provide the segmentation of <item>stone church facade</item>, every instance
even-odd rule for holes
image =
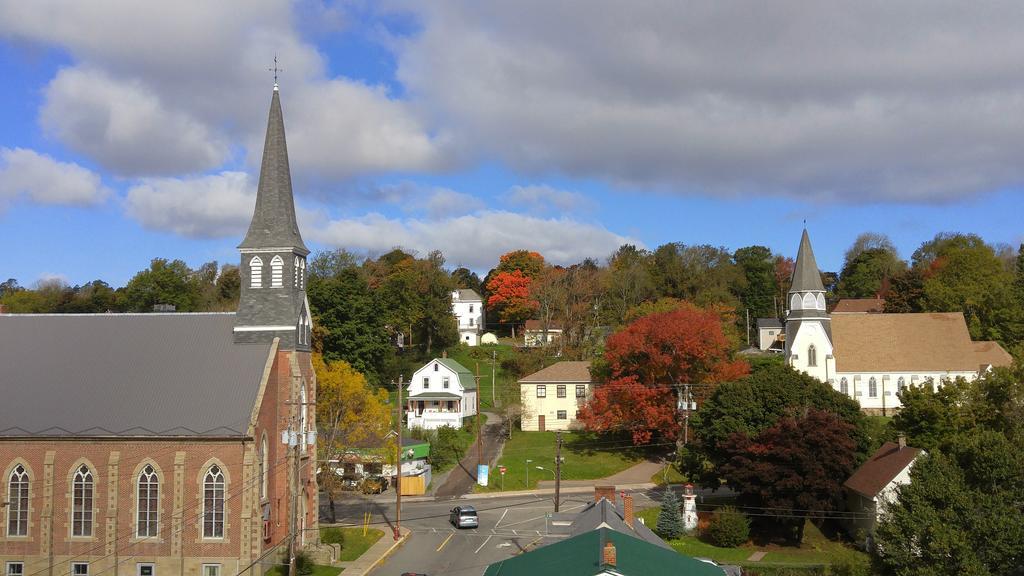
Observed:
[[[274,86],[254,217],[240,249],[243,283],[238,312],[69,315],[0,315],[0,465],[0,568],[6,576],[230,576],[262,573],[288,544],[292,486],[297,491],[298,541],[303,545],[317,542],[317,501],[315,433],[316,384],[310,357],[311,319],[305,293],[306,250],[296,224],[278,86]]]

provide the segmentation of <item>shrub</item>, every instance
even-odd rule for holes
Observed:
[[[729,548],[739,546],[746,542],[749,538],[749,531],[750,525],[749,520],[742,512],[731,506],[725,506],[718,510],[705,530],[704,535],[711,543],[717,546]]]
[[[661,509],[658,518],[656,528],[657,533],[662,537],[666,539],[674,539],[679,537],[683,531],[683,521],[680,509],[680,503],[671,486],[667,486]]]
[[[843,557],[833,562],[831,566],[831,574],[838,576],[871,576],[871,570],[870,564],[867,558],[860,556],[854,557]]]
[[[314,570],[314,563],[312,557],[307,552],[299,550],[296,554],[296,570],[299,575],[304,576],[308,576],[312,574]],[[289,571],[289,558],[287,548],[282,555],[280,573],[286,575]]]

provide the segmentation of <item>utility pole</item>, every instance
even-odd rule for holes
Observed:
[[[482,446],[482,438],[480,432],[480,419],[481,415],[480,410],[480,377],[479,362],[476,362],[476,374],[475,378],[476,384],[475,398],[476,406],[476,426],[478,465],[479,466],[483,464]]]
[[[556,448],[555,471],[555,489],[554,510],[555,514],[559,512],[560,492],[561,466],[562,461],[561,450],[563,441],[561,431],[557,431],[556,436],[557,444]]]
[[[399,375],[397,394],[398,415],[397,422],[397,469],[395,491],[396,489],[396,519],[393,536],[395,541],[400,540],[401,504],[402,448],[402,436],[404,409],[402,395],[404,385],[403,382],[403,376]]]
[[[686,446],[688,442],[688,423],[691,407],[690,384],[685,382],[684,387],[685,417],[684,415],[684,446]]]
[[[750,347],[750,329],[749,308],[745,310],[746,314],[746,334],[747,346]]]
[[[492,377],[491,381],[492,391],[492,406],[496,406],[495,389],[496,391],[495,369],[496,355],[496,351],[492,350]]]

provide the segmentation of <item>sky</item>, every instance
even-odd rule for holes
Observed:
[[[990,242],[1016,246],[1024,240],[1024,34],[1024,7],[1006,2],[756,2],[477,0],[400,1],[230,0],[211,2],[0,0],[0,273],[27,286],[56,278],[74,285],[100,278],[118,287],[155,257],[238,263],[237,247],[252,214],[276,57],[301,234],[313,250],[341,248],[372,256],[398,246],[422,254],[439,248],[450,267],[465,266],[485,274],[507,250],[536,249],[555,265],[608,257],[622,243],[653,249],[667,241],[738,248],[757,244],[794,257],[805,221],[822,270],[839,270],[846,250],[863,231],[888,234],[904,258],[940,231],[973,232]]]

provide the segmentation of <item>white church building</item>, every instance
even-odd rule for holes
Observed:
[[[990,341],[972,342],[962,313],[873,314],[858,312],[830,314],[827,310],[824,289],[808,235],[805,229],[800,243],[788,299],[785,332],[785,357],[787,364],[831,385],[834,389],[855,399],[866,413],[886,415],[901,406],[896,393],[905,386],[926,384],[929,380],[939,385],[959,376],[971,380],[993,367],[1009,365],[1013,359],[998,343]]]

